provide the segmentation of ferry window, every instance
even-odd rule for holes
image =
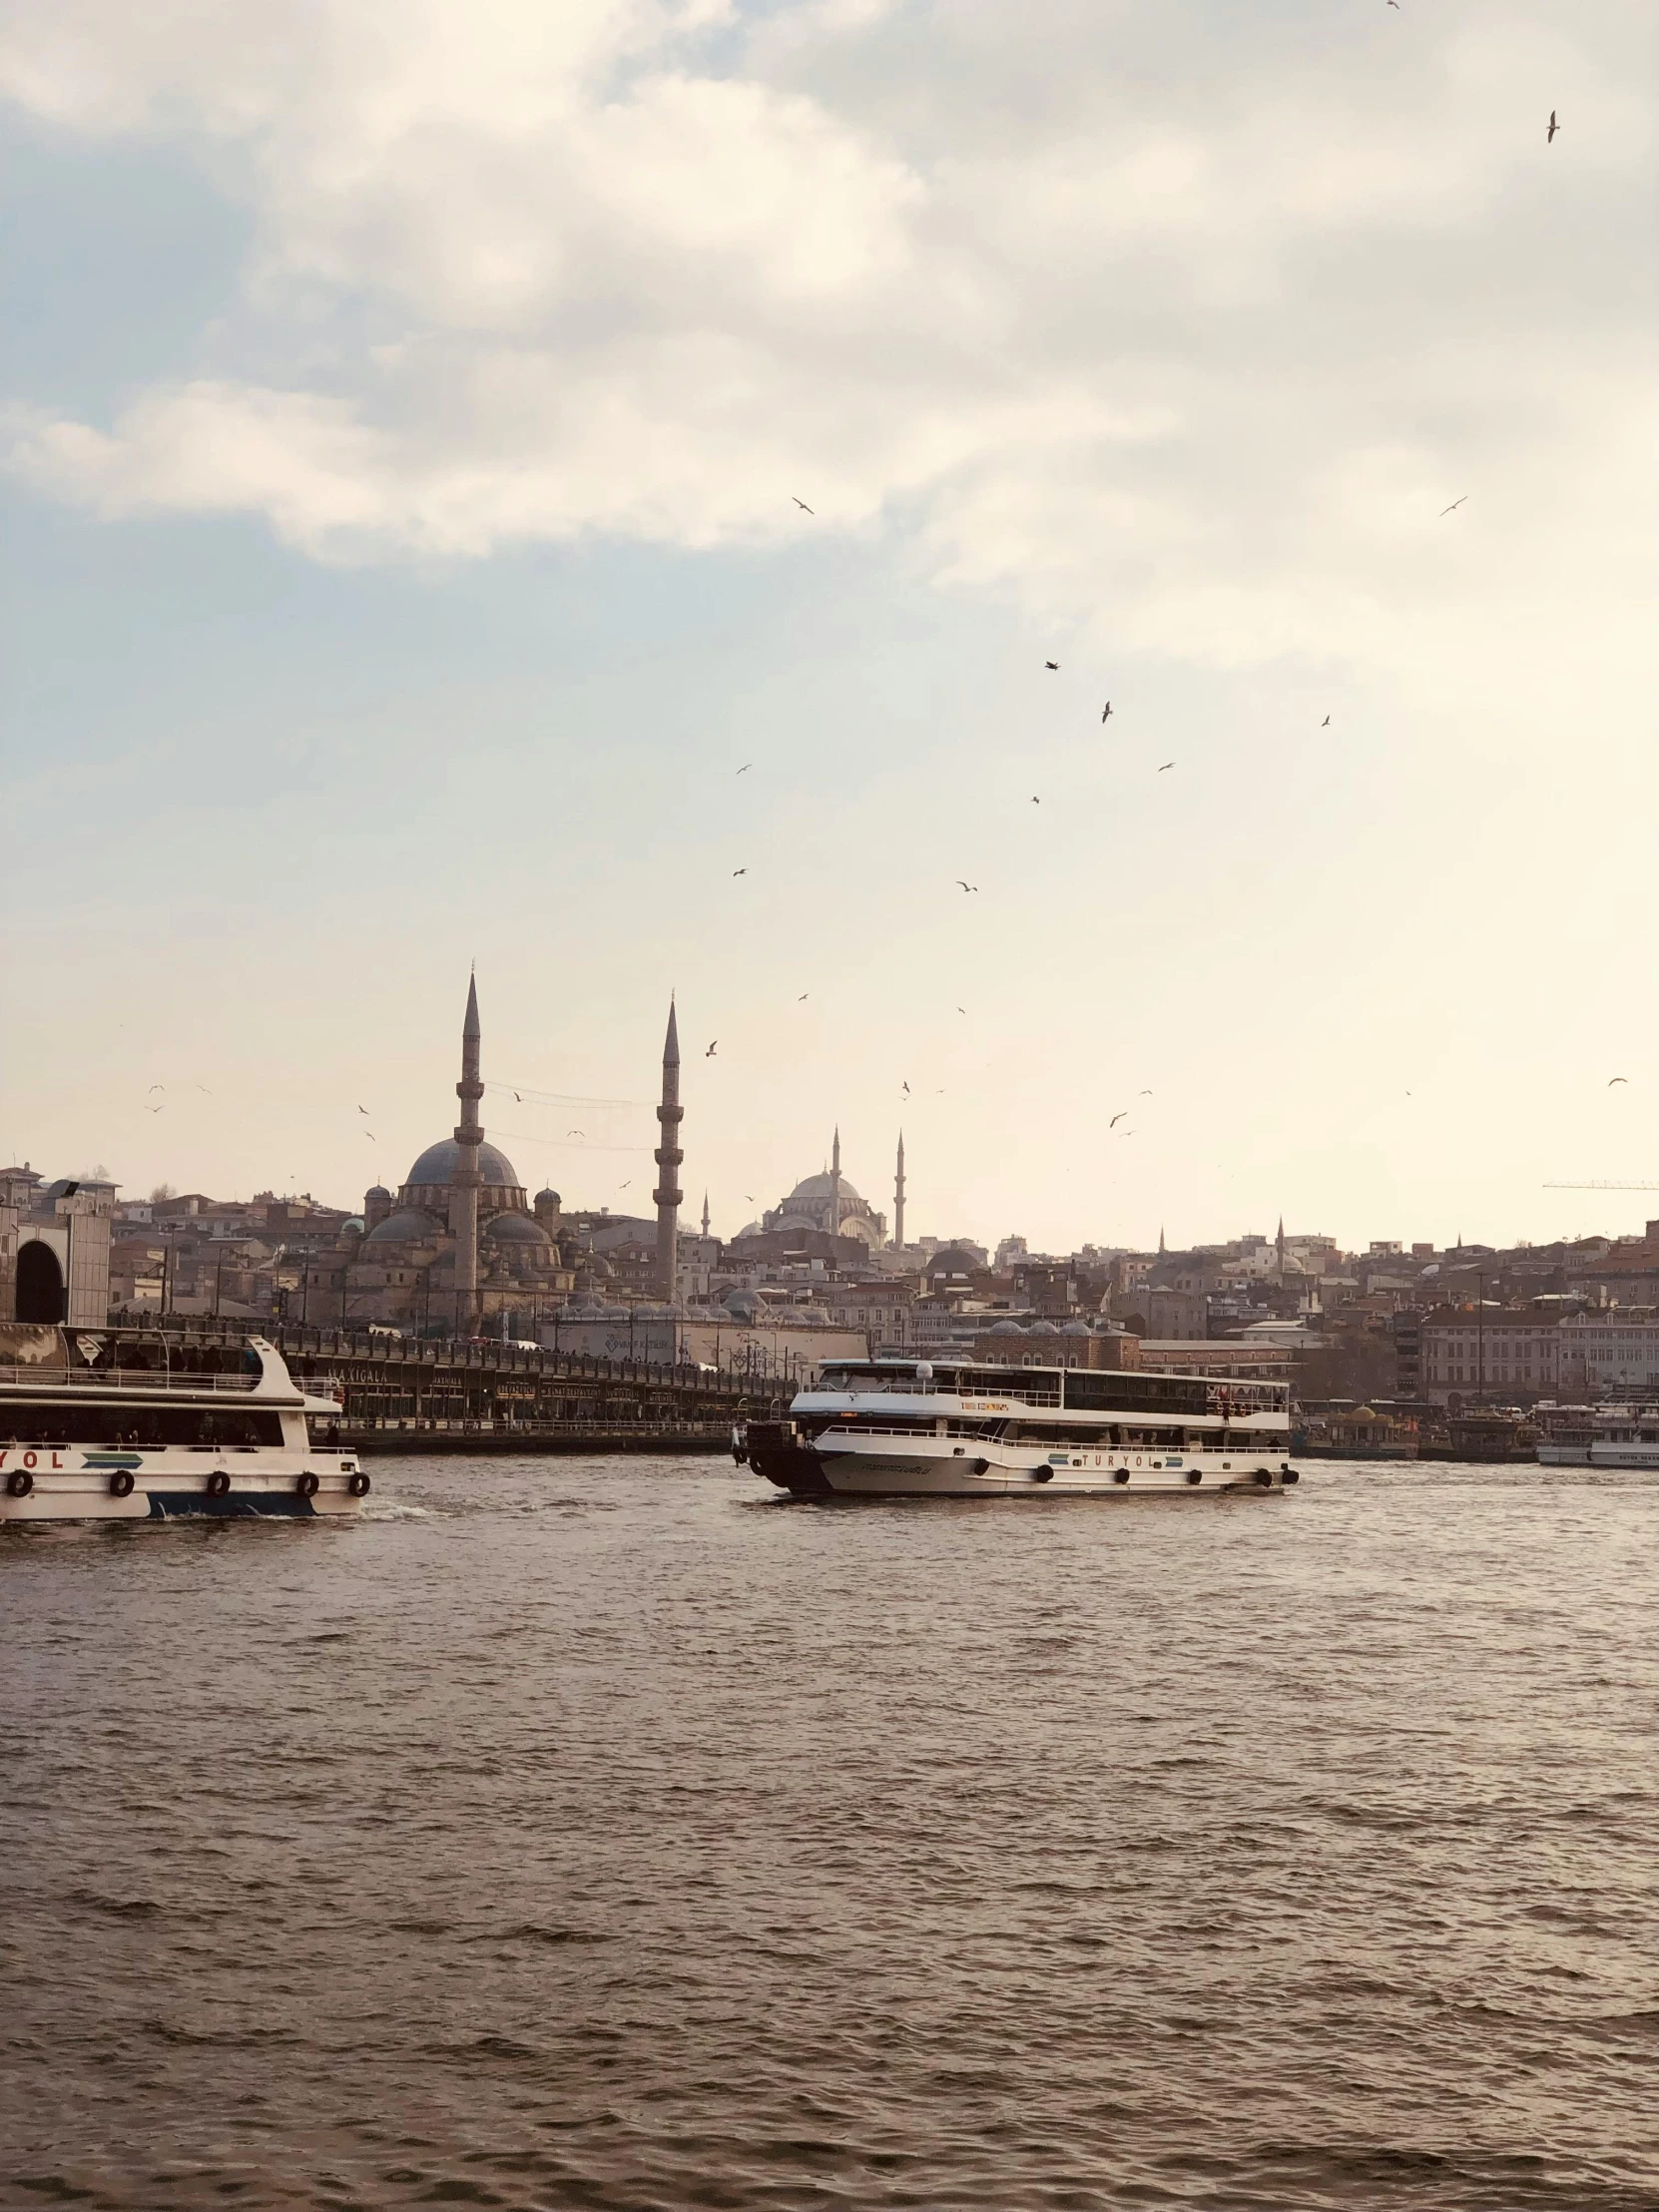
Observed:
[[[211,1408],[103,1403],[15,1401],[0,1407],[0,1443],[46,1444],[53,1447],[124,1445],[142,1449],[200,1445],[211,1446],[280,1445],[282,1440],[279,1414],[239,1407]]]

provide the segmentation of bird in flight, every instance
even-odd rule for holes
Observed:
[[[1033,795],[1031,803],[1035,805],[1040,804],[1040,798],[1035,795]]]
[[[813,515],[815,512],[807,503],[796,496],[792,495],[795,503],[801,510]]]
[[[513,1094],[515,1102],[522,1103],[521,1095],[514,1091]]]
[[[964,893],[977,892],[978,886],[969,883],[963,879],[954,879],[964,891]]]
[[[572,1129],[567,1131],[567,1137],[584,1137],[586,1133],[578,1129]]]
[[[746,764],[736,772],[737,777],[748,772],[754,764]]]
[[[1322,728],[1330,726],[1331,718],[1329,714],[1328,714],[1321,726]]]
[[[631,1186],[631,1179],[627,1180],[618,1188],[625,1190]]]
[[[1453,502],[1446,508],[1441,511],[1441,517],[1454,511],[1464,503],[1468,495],[1462,495],[1459,499]]]
[[[967,1010],[964,1006],[958,1005],[957,1010],[960,1013],[965,1015]]]
[[[165,1104],[157,1106],[147,1106],[146,1110],[154,1114],[158,1114],[165,1109]]]
[[[706,1057],[711,1057],[715,1056],[718,1043],[718,1039],[711,1042],[710,1046],[706,1050]]]
[[[910,1087],[906,1081],[901,1082],[901,1090],[905,1096],[910,1095]]]
[[[1607,1087],[1613,1087],[1614,1085],[1627,1083],[1628,1079],[1621,1076],[1610,1079]]]
[[[1109,719],[1113,711],[1111,702],[1108,700],[1104,707],[1101,719],[1103,725]]]
[[[1386,5],[1399,9],[1399,0],[1386,0]]]
[[[368,1110],[363,1108],[359,1105],[357,1109],[360,1115],[366,1116]]]
[[[741,867],[733,871],[734,878],[743,875],[747,873],[747,867]]]
[[[1144,1089],[1137,1094],[1143,1096],[1151,1096],[1155,1094],[1149,1089]]]
[[[1550,144],[1560,127],[1557,121],[1556,112],[1552,110],[1550,114],[1546,136],[1546,144]]]
[[[1127,1109],[1111,1117],[1108,1125],[1109,1129],[1116,1126],[1117,1122],[1126,1117]]]
[[[1177,764],[1173,761],[1166,763],[1161,766],[1157,773],[1163,773]]]
[[[377,1142],[377,1140],[371,1132],[364,1132],[365,1138],[371,1142]]]
[[[809,997],[811,993],[801,993],[798,998],[798,1003],[805,1002]]]
[[[1045,670],[1057,672],[1060,665],[1052,661],[1045,661]]]
[[[153,1083],[149,1088],[150,1092],[153,1093],[158,1090],[165,1090],[165,1085],[160,1083]]]

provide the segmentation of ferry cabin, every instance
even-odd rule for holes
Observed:
[[[1127,1372],[991,1367],[943,1362],[828,1362],[817,1385],[798,1394],[785,1422],[750,1424],[747,1454],[758,1472],[802,1494],[1033,1494],[1039,1492],[1280,1492],[1298,1477],[1290,1465],[1289,1385]]]

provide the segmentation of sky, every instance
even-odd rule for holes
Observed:
[[[0,0],[0,704],[8,820],[0,1149],[57,1173],[105,1166],[127,1189],[303,1190],[348,1206],[450,1128],[466,974],[477,962],[489,1132],[568,1205],[648,1210],[657,1065],[671,991],[685,1049],[685,1189],[728,1235],[824,1162],[838,1124],[847,1179],[890,1214],[893,1143],[905,1132],[909,1234],[1026,1235],[1034,1249],[1217,1240],[1251,1229],[1486,1243],[1642,1225],[1655,1197],[1548,1185],[1659,1180],[1654,975],[1652,15],[1633,0]]]

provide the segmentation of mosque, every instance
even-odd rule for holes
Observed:
[[[539,1306],[560,1304],[575,1284],[573,1239],[562,1228],[560,1194],[543,1188],[531,1203],[511,1161],[484,1138],[477,1112],[484,1088],[478,1074],[481,1035],[475,981],[470,983],[462,1033],[461,1120],[453,1135],[426,1148],[414,1162],[394,1197],[380,1184],[365,1192],[360,1234],[351,1239],[345,1269],[345,1311],[352,1320],[374,1319],[423,1331],[433,1324],[466,1336],[505,1313],[532,1317]]]
[[[886,1245],[887,1218],[872,1207],[841,1174],[838,1126],[834,1132],[830,1167],[804,1180],[777,1206],[739,1232],[737,1241],[781,1231],[813,1230],[831,1236],[856,1239],[873,1251]],[[894,1242],[902,1243],[903,1145],[900,1135],[897,1159],[896,1204],[899,1226]]]

